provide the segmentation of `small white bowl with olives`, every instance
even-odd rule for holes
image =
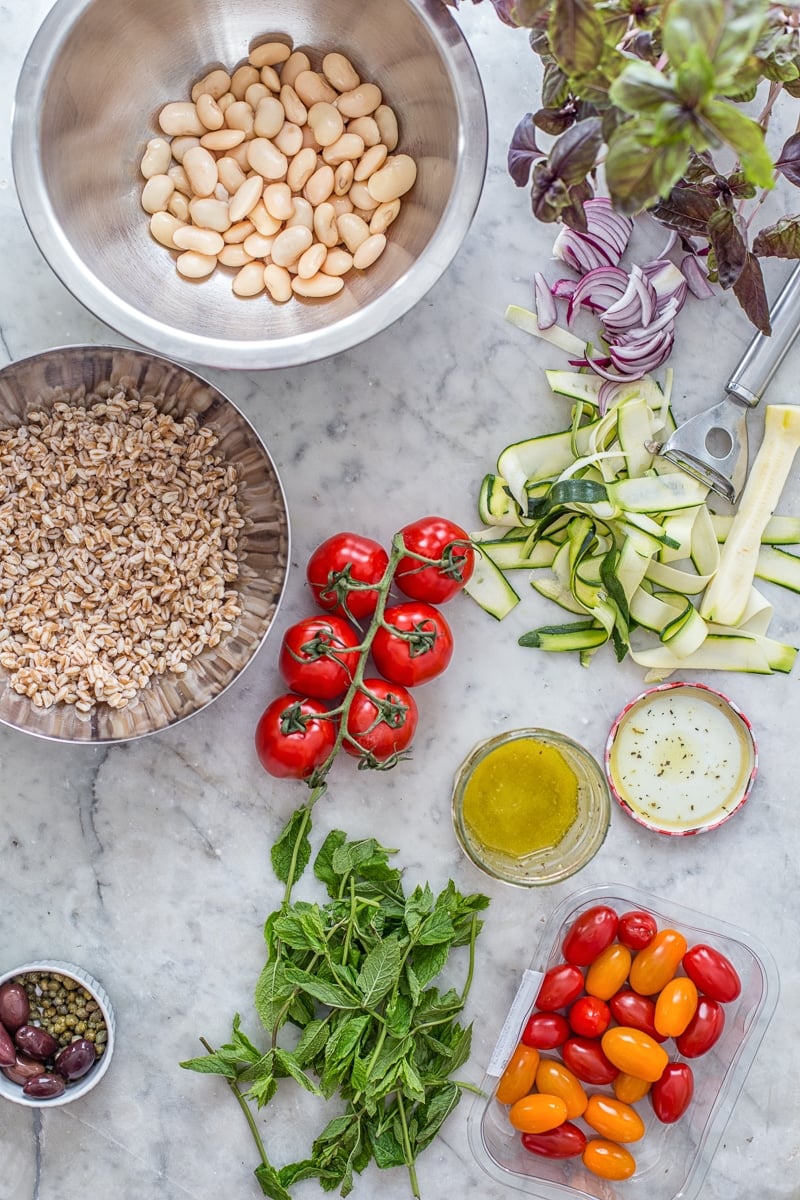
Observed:
[[[26,963],[0,975],[0,1096],[28,1107],[56,1107],[82,1097],[98,1083],[108,1069],[114,1048],[115,1018],[109,998],[100,983],[80,967],[66,962],[52,960]]]

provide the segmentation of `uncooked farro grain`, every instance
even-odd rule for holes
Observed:
[[[155,675],[185,672],[190,660],[230,632],[241,612],[237,590],[239,533],[245,523],[238,507],[238,470],[215,452],[217,436],[190,414],[178,419],[159,408],[160,397],[147,396],[126,385],[108,383],[87,397],[82,390],[57,394],[51,408],[32,411],[20,428],[0,430],[0,666],[8,672],[11,687],[41,708],[64,702],[88,713],[99,702],[123,709]]]

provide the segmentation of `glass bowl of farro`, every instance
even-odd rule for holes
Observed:
[[[177,723],[208,705],[238,677],[263,643],[283,595],[289,560],[289,520],[283,488],[268,450],[244,414],[214,386],[185,367],[142,351],[115,347],[73,346],[46,351],[0,369],[0,722],[38,736],[66,742],[114,742],[140,737]]]

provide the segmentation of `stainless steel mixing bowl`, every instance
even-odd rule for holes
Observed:
[[[133,703],[119,710],[100,702],[89,714],[79,713],[72,703],[38,709],[28,697],[12,690],[5,672],[0,668],[0,722],[25,732],[58,741],[96,743],[129,740],[163,729],[199,711],[220,695],[243,671],[261,645],[273,621],[285,587],[289,557],[289,523],[284,493],[273,461],[258,434],[238,408],[215,387],[184,367],[142,351],[111,347],[77,346],[49,350],[0,369],[0,428],[17,428],[33,409],[48,409],[62,396],[56,390],[92,392],[100,383],[122,381],[155,399],[161,409],[179,419],[190,413],[215,431],[218,440],[214,453],[238,468],[238,506],[245,522],[239,541],[239,578],[236,584],[242,613],[234,628],[215,648],[207,648],[189,663],[185,674],[154,675]]]
[[[453,259],[469,227],[481,193],[487,154],[486,112],[479,74],[460,30],[441,0],[290,0],[57,0],[35,37],[18,81],[13,126],[13,169],[23,211],[41,251],[63,283],[92,312],[137,343],[184,361],[230,368],[256,369],[301,364],[340,352],[373,336],[409,310],[431,287]],[[334,298],[276,305],[262,297],[245,301],[231,295],[231,274],[222,270],[198,284],[177,276],[172,255],[152,240],[141,204],[139,165],[146,141],[157,134],[156,114],[167,101],[186,98],[192,84],[214,66],[234,67],[268,34],[287,35],[317,63],[330,50],[346,52],[365,79],[375,80],[400,118],[401,148],[418,162],[418,178],[390,232],[384,255],[366,272],[350,271],[345,289]]]

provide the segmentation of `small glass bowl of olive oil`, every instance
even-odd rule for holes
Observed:
[[[600,848],[606,836],[611,814],[611,798],[606,778],[598,762],[579,744],[559,732],[536,728],[510,730],[479,743],[460,766],[455,779],[452,803],[453,826],[462,849],[475,865],[494,878],[520,886],[536,886],[561,882],[585,866]]]

